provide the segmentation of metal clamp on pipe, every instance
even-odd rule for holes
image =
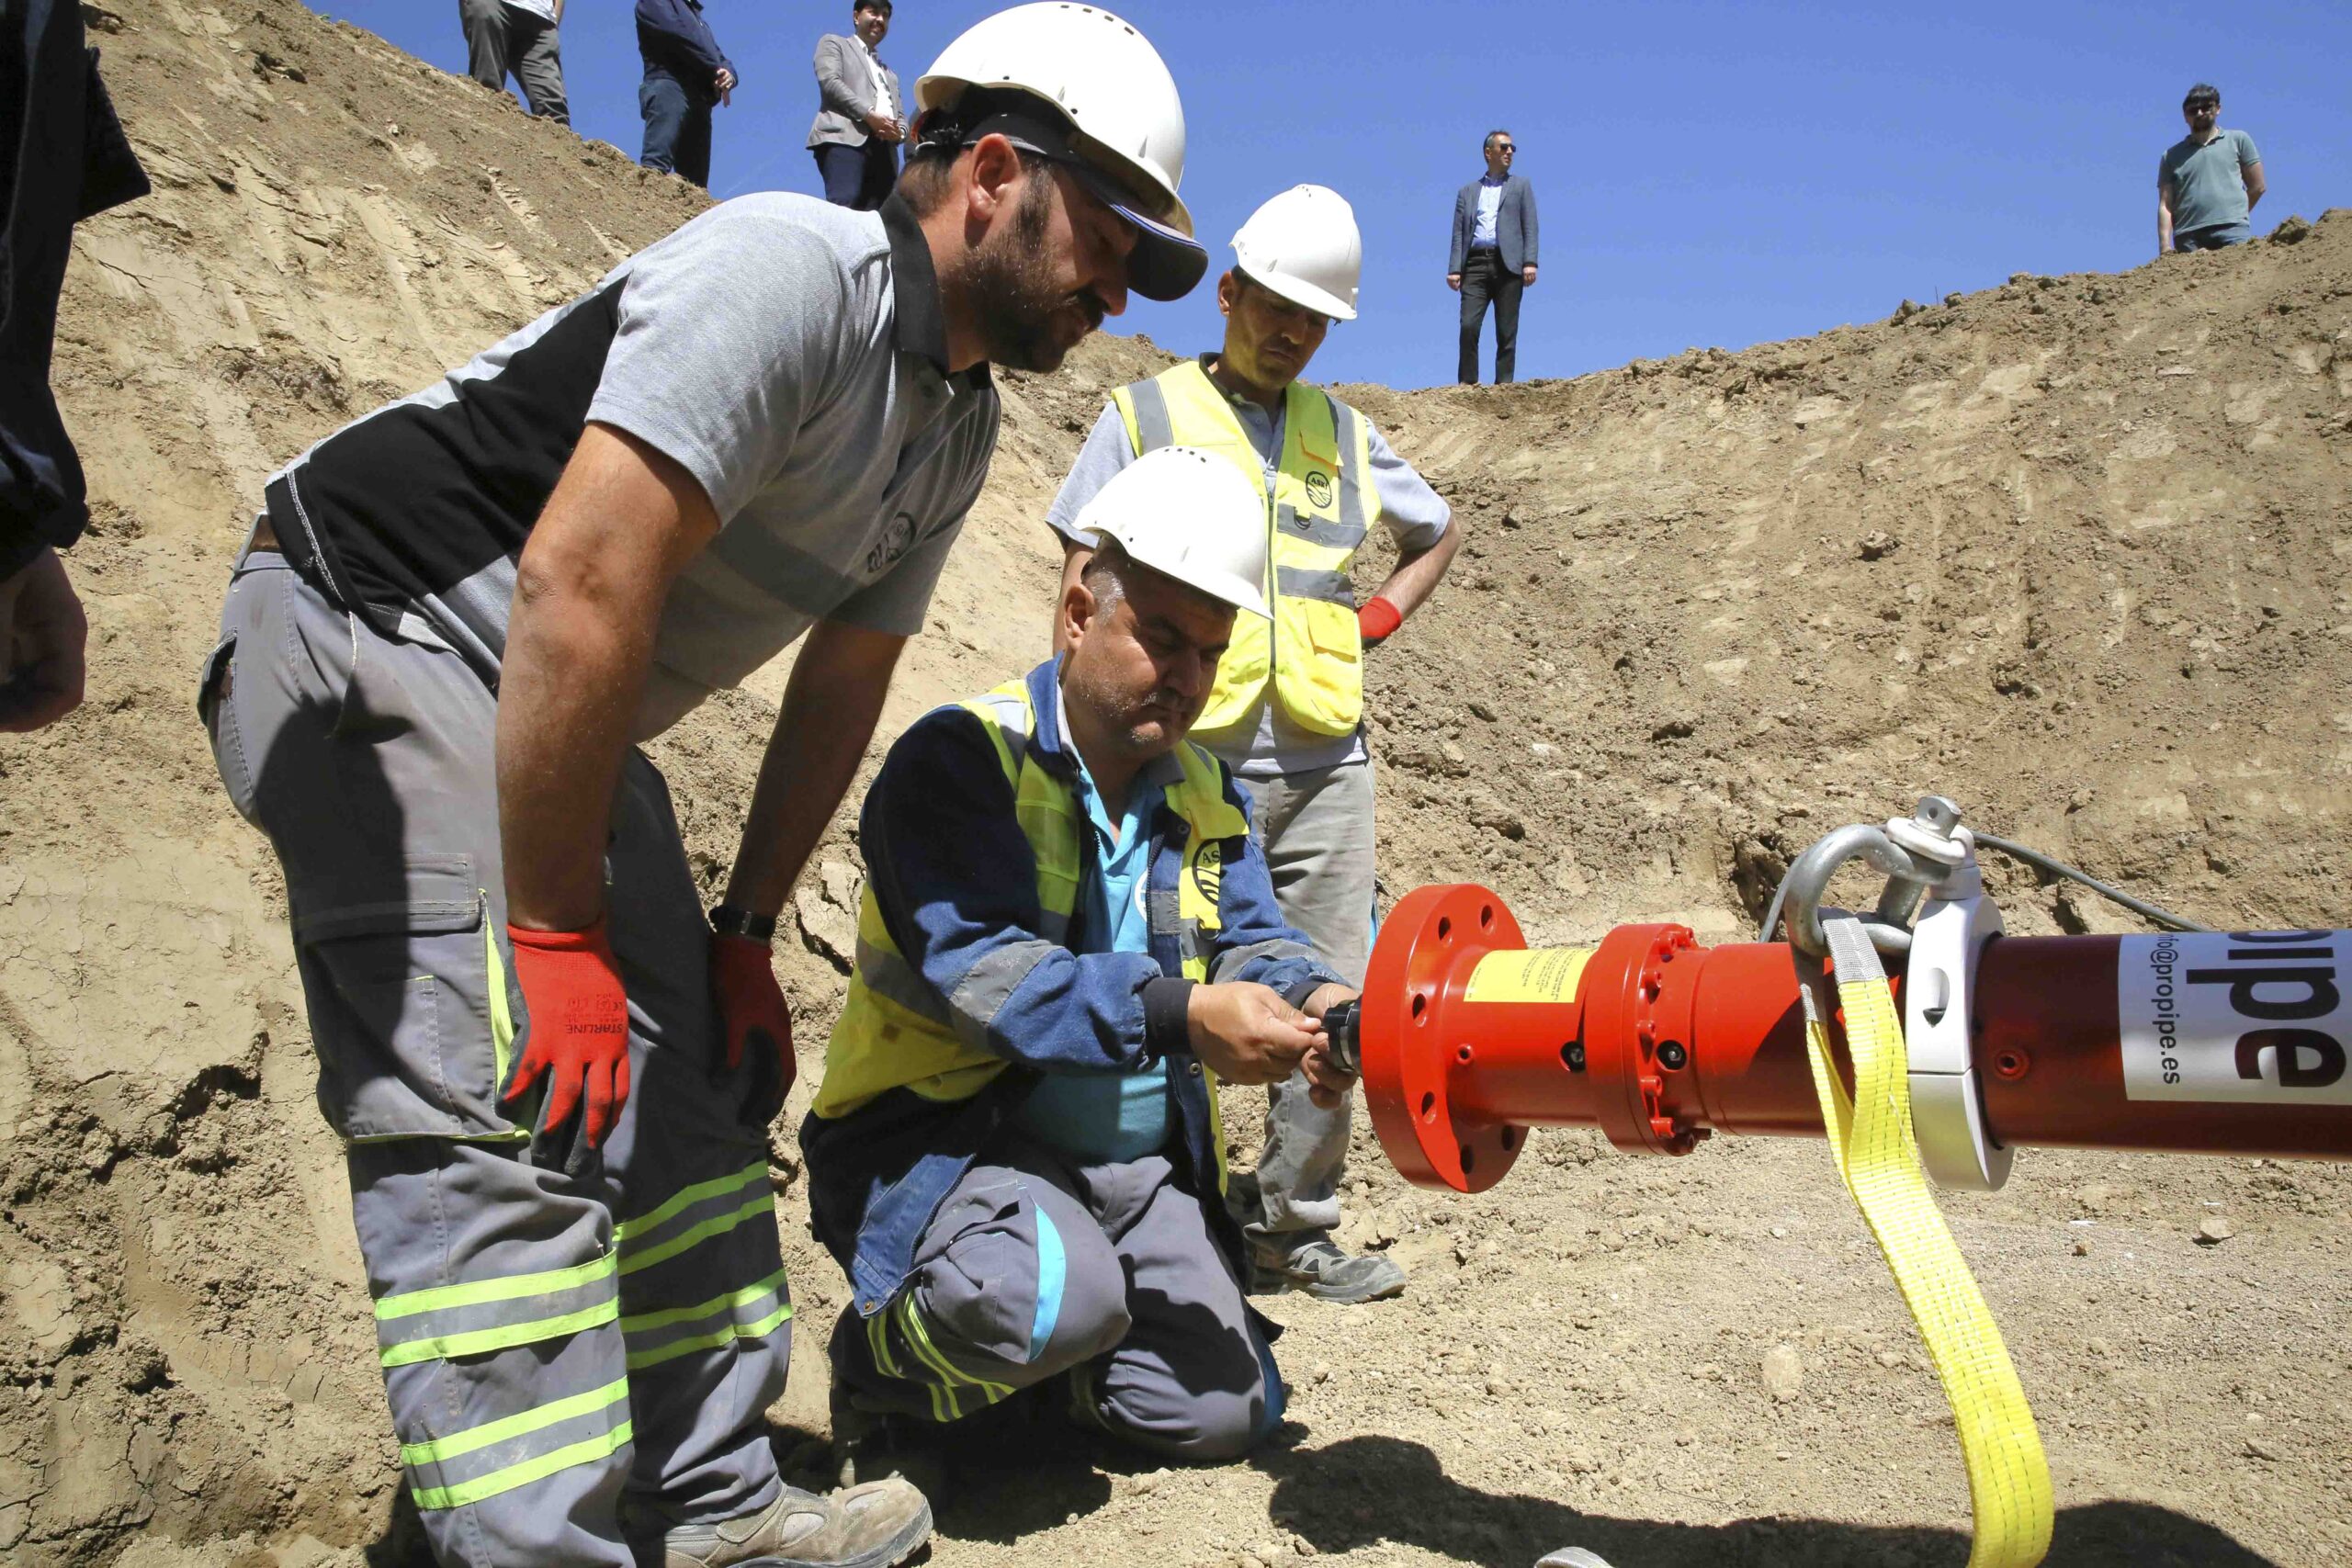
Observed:
[[[2003,931],[2000,911],[1984,891],[1970,833],[1949,801],[1930,796],[1910,821],[1890,820],[1887,832],[1915,857],[1946,868],[1912,929],[1902,995],[1912,1117],[1922,1166],[1942,1188],[1984,1191],[1997,1190],[2008,1179],[2015,1153],[1994,1138],[1987,1123],[1974,1048],[1974,1004],[1980,964],[1988,942]]]

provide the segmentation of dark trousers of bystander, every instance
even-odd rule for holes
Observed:
[[[569,126],[568,102],[562,80],[557,28],[543,17],[509,6],[502,0],[459,0],[460,19],[468,40],[470,76],[492,90],[503,90],[506,76],[512,73],[520,84],[530,113]]]
[[[647,75],[639,88],[639,107],[645,128],[640,163],[648,168],[674,173],[705,189],[708,187],[712,141],[712,105],[696,99],[675,79],[663,75]]]
[[[2242,220],[2237,222],[2206,226],[2199,229],[2177,231],[2174,237],[2174,249],[2177,252],[2220,249],[2245,243],[2252,238],[2250,224]]]
[[[856,210],[876,210],[893,189],[898,175],[898,151],[895,145],[870,138],[864,145],[827,144],[811,149],[820,173],[826,201]]]
[[[1458,381],[1472,386],[1478,382],[1479,346],[1484,316],[1490,300],[1493,306],[1496,332],[1495,382],[1501,385],[1514,380],[1516,341],[1523,282],[1520,274],[1505,267],[1495,249],[1473,249],[1465,259],[1460,295],[1460,335]]]

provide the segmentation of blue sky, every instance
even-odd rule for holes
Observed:
[[[1544,267],[1523,310],[1520,377],[1573,375],[1701,345],[1739,346],[1887,316],[1899,301],[1995,286],[2013,273],[2128,269],[2154,254],[2155,160],[2181,132],[2181,93],[2200,77],[2222,86],[2224,122],[2256,138],[2270,186],[2256,227],[2352,201],[2352,4],[2003,3],[1957,7],[1839,3],[1607,5],[1130,0],[1115,5],[1167,57],[1185,99],[1191,146],[1182,190],[1220,266],[1231,234],[1259,200],[1301,179],[1332,185],[1354,203],[1367,248],[1359,321],[1335,330],[1308,373],[1314,379],[1421,386],[1453,379],[1456,301],[1442,281],[1453,192],[1479,173],[1478,141],[1492,125],[1510,128],[1541,201]],[[712,186],[718,195],[819,188],[804,139],[816,103],[810,55],[820,32],[846,29],[847,0],[707,0],[707,13],[744,82],[717,122]],[[575,128],[637,152],[639,67],[629,0],[571,0],[561,37]],[[320,6],[452,72],[466,67],[456,6],[446,0],[328,0]],[[882,52],[909,85],[948,39],[992,8],[985,0],[906,0]],[[1174,305],[1136,300],[1111,330],[1142,333],[1178,351],[1214,346],[1219,323],[1207,288]]]

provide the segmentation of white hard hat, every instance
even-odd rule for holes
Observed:
[[[1012,6],[978,21],[949,44],[916,85],[917,141],[964,146],[994,130],[1065,165],[1137,231],[1138,243],[1129,258],[1130,287],[1148,299],[1181,299],[1206,272],[1206,251],[1194,240],[1192,218],[1178,194],[1187,148],[1184,118],[1176,85],[1158,51],[1134,26],[1096,6],[1049,1]]]
[[[1272,197],[1256,209],[1232,239],[1240,271],[1272,291],[1311,310],[1341,321],[1355,319],[1363,243],[1351,208],[1334,189],[1314,184],[1300,184]]]
[[[1242,610],[1271,619],[1264,593],[1268,545],[1265,495],[1233,463],[1194,447],[1175,445],[1148,451],[1105,483],[1079,513],[1075,530],[1114,542],[1135,561]]]

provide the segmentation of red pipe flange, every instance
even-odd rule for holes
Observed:
[[[1464,1025],[1463,995],[1479,959],[1491,952],[1524,949],[1521,929],[1498,895],[1474,885],[1438,885],[1409,892],[1389,910],[1367,971],[1361,1026],[1362,1073],[1368,1108],[1385,1151],[1402,1175],[1422,1185],[1445,1185],[1462,1191],[1482,1191],[1501,1180],[1524,1144],[1523,1127],[1456,1115],[1452,1090],[1454,1071],[1474,1066],[1480,1035]]]
[[[1688,1065],[1690,1000],[1695,989],[1695,935],[1679,924],[1619,926],[1606,937],[1587,964],[1579,995],[1583,1011],[1581,1034],[1587,1067],[1595,1081],[1597,1122],[1616,1147],[1629,1153],[1679,1155],[1688,1154],[1704,1134],[1669,1111],[1664,1066],[1659,1058],[1661,1047],[1671,1044]]]

